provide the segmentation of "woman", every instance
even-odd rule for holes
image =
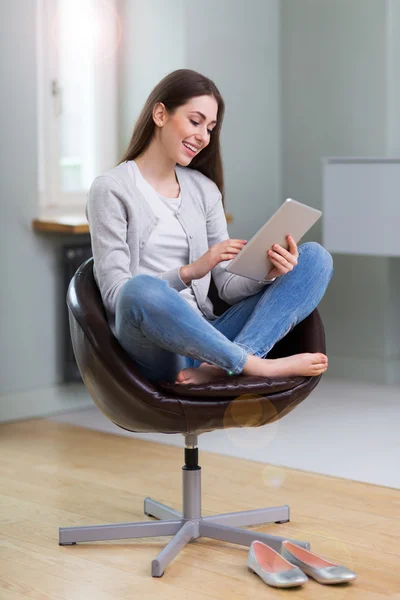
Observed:
[[[143,376],[151,381],[167,381],[179,384],[204,383],[222,375],[291,376],[299,375],[316,376],[327,370],[328,358],[322,353],[306,353],[273,360],[264,358],[276,343],[312,312],[322,299],[333,273],[332,258],[324,248],[314,242],[298,245],[289,237],[289,252],[280,246],[266,250],[274,267],[268,281],[258,282],[226,272],[225,268],[244,246],[247,240],[229,239],[223,203],[223,173],[219,139],[224,113],[224,102],[215,84],[208,78],[192,70],[180,69],[163,78],[150,94],[136,123],[128,149],[118,165],[94,180],[88,196],[87,213],[91,234],[95,278],[100,290],[110,327]],[[216,317],[208,293],[212,275],[220,297],[231,306],[223,315]]]

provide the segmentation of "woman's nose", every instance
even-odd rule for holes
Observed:
[[[208,139],[207,132],[197,133],[196,136],[197,142],[203,146],[207,144],[208,143]]]

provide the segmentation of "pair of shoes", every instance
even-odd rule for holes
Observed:
[[[281,554],[291,563],[295,565],[318,582],[322,584],[332,584],[349,582],[355,580],[357,576],[354,572],[344,566],[333,563],[309,551],[286,540],[283,540]]]
[[[302,585],[308,578],[299,568],[290,563],[277,552],[260,541],[255,540],[251,544],[248,555],[247,566],[249,571],[258,575],[264,582],[273,587],[286,588]]]
[[[286,540],[282,541],[282,549],[280,554],[262,542],[256,540],[250,545],[247,564],[249,571],[259,575],[264,582],[273,587],[284,588],[298,586],[308,581],[308,574],[318,582],[324,584],[333,584],[353,581],[356,577],[355,573],[343,566],[332,563],[313,553]]]

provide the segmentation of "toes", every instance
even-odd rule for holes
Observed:
[[[327,359],[326,355],[318,353],[314,355],[312,361],[314,365],[317,364],[327,364]]]
[[[314,363],[312,364],[312,368],[317,370],[324,369],[324,370],[327,369],[327,363],[323,363],[319,362],[318,363]]]
[[[190,377],[182,377],[181,379],[177,379],[175,383],[180,384],[186,384],[191,382]]]
[[[313,369],[316,374],[320,374],[324,373],[327,369],[327,367],[325,366],[321,366]]]
[[[177,383],[181,383],[185,381],[188,377],[189,376],[188,373],[184,372],[187,371],[184,369],[177,373],[176,380]]]

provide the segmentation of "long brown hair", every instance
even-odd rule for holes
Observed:
[[[135,124],[132,136],[128,147],[118,165],[125,161],[133,160],[144,152],[150,143],[156,127],[152,116],[154,105],[159,102],[163,103],[169,113],[173,114],[178,107],[187,103],[191,98],[206,95],[214,96],[218,104],[217,123],[212,132],[210,142],[207,147],[194,157],[188,167],[200,171],[216,184],[222,195],[222,201],[224,206],[224,187],[223,168],[220,147],[220,132],[223,120],[225,109],[224,101],[218,89],[213,81],[197,72],[189,69],[179,69],[169,74],[160,81],[151,92]]]

